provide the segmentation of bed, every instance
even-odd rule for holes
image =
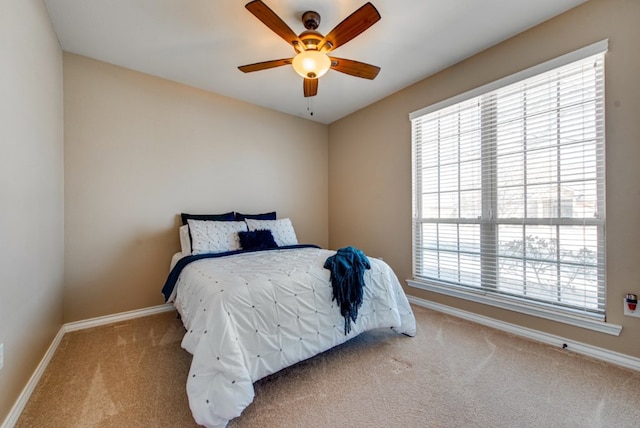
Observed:
[[[293,230],[289,220],[281,233],[279,220],[257,220],[260,224],[253,224],[253,230],[271,230],[279,242],[266,248],[244,248],[237,239],[244,231],[242,222],[221,227],[227,231],[220,235],[228,242],[213,252],[210,247],[193,252],[195,242],[203,238],[217,245],[217,238],[212,239],[210,227],[203,236],[196,224],[190,222],[191,255],[185,249],[172,258],[170,275],[163,290],[166,299],[176,307],[186,330],[181,346],[194,356],[186,385],[191,410],[196,422],[207,427],[224,427],[254,400],[253,382],[338,345],[365,331],[380,328],[390,328],[409,337],[415,335],[415,318],[397,277],[389,266],[381,260],[369,258],[370,268],[364,274],[363,302],[349,333],[345,335],[345,321],[332,297],[330,271],[324,268],[325,261],[337,252],[310,245],[299,245],[296,240],[282,238]],[[251,232],[250,220],[246,220],[246,230]]]

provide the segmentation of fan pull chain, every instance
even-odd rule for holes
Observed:
[[[307,111],[309,112],[310,116],[313,116],[313,107],[312,98],[314,97],[307,97]]]

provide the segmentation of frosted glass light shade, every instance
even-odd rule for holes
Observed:
[[[297,54],[292,61],[292,65],[295,71],[301,76],[305,78],[318,78],[324,75],[329,69],[331,65],[331,61],[327,55],[316,50],[307,50]]]

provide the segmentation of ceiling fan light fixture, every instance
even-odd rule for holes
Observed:
[[[317,50],[306,50],[299,53],[292,59],[292,65],[295,71],[303,78],[318,78],[324,75],[328,71],[331,66],[331,61],[327,55]]]

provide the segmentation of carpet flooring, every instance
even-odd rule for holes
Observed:
[[[256,399],[240,416],[229,423],[230,428],[263,427],[640,427],[640,373],[610,365],[562,350],[526,340],[480,325],[414,306],[418,327],[417,337],[411,338],[386,330],[365,333],[343,345],[256,382]],[[66,334],[15,427],[196,427],[189,409],[185,387],[191,356],[179,346],[184,331],[174,312],[170,312]]]

